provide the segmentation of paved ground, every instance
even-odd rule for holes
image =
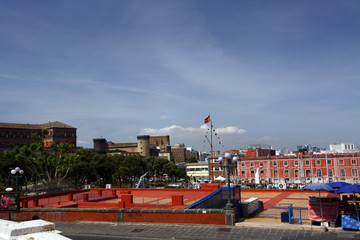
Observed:
[[[86,239],[87,236],[92,239],[119,239],[181,239],[186,240],[219,239],[223,240],[228,239],[278,240],[293,239],[324,239],[328,240],[337,239],[360,239],[360,232],[346,232],[339,229],[332,229],[328,232],[323,232],[320,227],[315,227],[298,225],[282,224],[244,224],[239,223],[235,226],[201,225],[173,224],[133,223],[114,223],[92,222],[56,222],[56,229],[62,231],[64,235],[70,237],[75,240],[78,239]]]

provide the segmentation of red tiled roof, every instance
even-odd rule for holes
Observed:
[[[71,126],[60,122],[58,121],[54,121],[56,122],[52,122],[41,124],[26,124],[8,123],[0,123],[0,127],[7,128],[17,128],[34,129],[53,128],[53,127],[60,128],[75,128]]]

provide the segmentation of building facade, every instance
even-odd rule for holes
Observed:
[[[32,137],[31,139],[32,134],[36,133],[41,136],[42,134],[42,129],[48,129],[48,135],[44,137],[44,147],[49,147],[52,142],[59,144],[64,143],[73,144],[76,148],[76,128],[66,124],[56,121],[43,124],[28,124],[6,123],[0,123],[0,151],[11,150],[16,146],[20,146],[33,143]]]
[[[359,183],[359,177],[360,169],[359,165],[360,157],[360,153],[353,153],[349,154],[345,153],[341,154],[314,154],[306,155],[299,153],[298,154],[291,156],[248,157],[240,158],[237,168],[237,175],[240,181],[247,183],[255,183],[257,179],[262,183],[270,184],[273,183],[305,184],[319,182],[327,183],[328,182],[343,181],[351,183]]]
[[[175,144],[175,146],[172,146],[171,149],[172,156],[175,164],[185,164],[187,159],[187,152],[184,144]]]
[[[116,143],[108,141],[104,138],[97,138],[93,139],[94,147],[95,150],[104,151],[123,152],[123,154],[139,154],[145,157],[162,157],[171,160],[170,147],[170,138],[168,135],[164,136],[160,136],[139,135],[137,138],[137,142],[131,143]]]

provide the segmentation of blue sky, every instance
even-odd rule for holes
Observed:
[[[331,143],[352,142],[360,146],[360,90],[360,1],[354,0],[255,1],[175,0],[73,0],[52,1],[2,0],[0,4],[0,100],[1,122],[30,123],[36,124],[51,121],[61,121],[77,128],[79,146],[92,147],[92,139],[102,137],[115,142],[134,142],[139,134],[170,135],[171,144],[181,143],[199,150],[209,150],[208,144],[204,143],[207,127],[203,125],[204,118],[210,115],[222,144],[213,144],[220,150],[246,148],[251,144],[268,144],[277,149],[283,147],[293,150],[299,145],[309,144],[325,148]]]

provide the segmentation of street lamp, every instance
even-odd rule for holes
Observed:
[[[16,192],[18,192],[18,185],[19,179],[23,176],[21,176],[24,172],[23,170],[18,167],[15,167],[17,168],[11,170],[11,174],[12,174],[16,181]]]
[[[233,168],[237,169],[237,164],[238,158],[239,157],[235,156],[231,159],[231,154],[229,153],[225,153],[226,164],[224,164],[225,169],[226,167],[227,175],[228,193],[228,201],[226,205],[226,208],[232,208],[234,207],[232,201],[231,203],[230,185],[230,173],[231,173]],[[221,168],[223,165],[224,158],[219,156],[218,160],[220,164]]]

